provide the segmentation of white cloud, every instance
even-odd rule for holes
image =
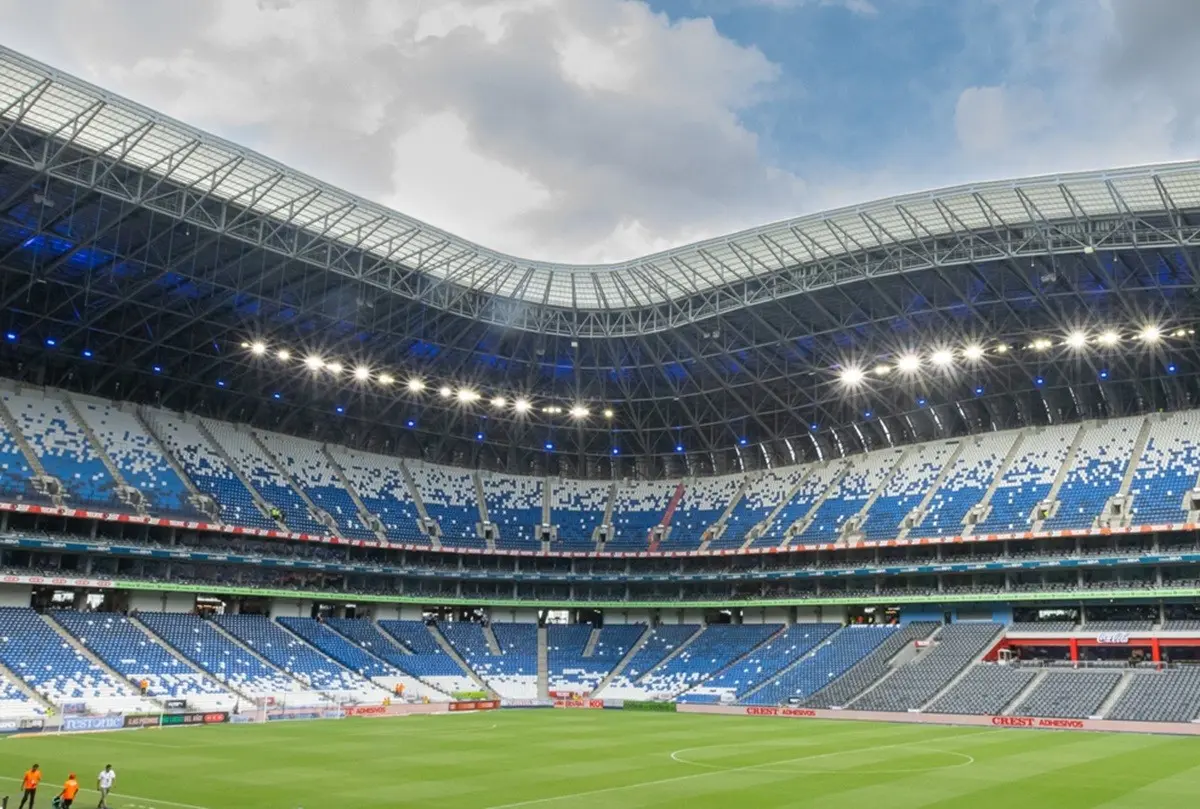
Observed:
[[[523,256],[573,261],[613,260],[750,225],[799,208],[804,186],[796,177],[767,165],[756,137],[740,120],[740,112],[769,92],[780,71],[756,49],[725,39],[708,19],[672,20],[633,0],[462,0],[437,4],[366,0],[351,14],[340,0],[121,0],[47,0],[33,8],[16,0],[0,0],[10,39],[53,63],[134,99],[468,238]]]

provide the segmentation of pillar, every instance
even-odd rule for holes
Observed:
[[[1070,660],[1073,664],[1077,664],[1079,659],[1078,648],[1078,639],[1072,636],[1069,640],[1069,644]]]
[[[1156,636],[1151,637],[1151,658],[1156,667],[1161,667],[1162,658],[1159,638]]]

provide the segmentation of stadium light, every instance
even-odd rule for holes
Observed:
[[[447,386],[443,386],[439,388],[439,395],[443,398],[449,398],[454,394],[451,388]]]
[[[942,349],[934,352],[931,356],[931,361],[936,365],[940,367],[947,367],[953,362],[953,354],[948,350]]]
[[[480,397],[480,393],[468,388],[461,388],[457,393],[458,401],[465,404],[477,401]]]
[[[504,408],[507,404],[507,399],[502,396],[496,396],[491,399],[491,405],[496,408]]]
[[[327,362],[325,367],[331,374],[338,375],[342,372],[343,368],[341,363],[337,361]]]
[[[291,352],[286,349],[280,349],[276,354],[277,359],[281,361],[288,361],[291,357]]]
[[[1036,351],[1044,351],[1050,349],[1053,344],[1049,339],[1043,338],[1036,338],[1030,345],[1031,348]]]
[[[1139,337],[1145,342],[1151,344],[1156,343],[1161,339],[1162,335],[1161,329],[1153,325],[1148,325],[1139,333]]]
[[[1087,335],[1081,331],[1074,331],[1068,335],[1065,342],[1070,347],[1074,349],[1080,349],[1086,346],[1087,342]]]
[[[612,419],[615,414],[612,408],[605,408],[603,411],[604,418],[608,419]]]
[[[998,343],[994,349],[995,353],[1000,354],[1006,354],[1009,349],[1008,345],[1004,343]]]
[[[891,371],[891,367],[886,364],[877,364],[873,370],[876,375],[883,376]]]
[[[914,373],[920,369],[920,358],[915,354],[907,354],[900,357],[897,362],[897,368],[901,371],[907,373]]]
[[[425,384],[420,378],[410,378],[406,384],[407,390],[412,393],[419,393],[425,389]]]
[[[514,410],[519,414],[525,414],[530,410],[532,406],[529,400],[522,398],[517,398],[514,403]]]
[[[841,381],[848,386],[857,386],[863,382],[865,375],[861,369],[853,366],[845,368],[840,375]]]
[[[261,341],[253,342],[250,347],[251,353],[256,356],[261,356],[265,355],[267,351],[267,347],[265,343]]]
[[[382,373],[378,378],[378,382],[384,386],[389,386],[394,383],[395,380],[393,376],[387,373]]]
[[[576,419],[581,419],[586,418],[589,414],[589,410],[585,407],[581,405],[576,405],[571,408],[569,412],[572,417]]]
[[[984,351],[982,347],[976,344],[971,344],[964,349],[963,354],[966,359],[973,361],[977,361],[983,358],[984,354]]]
[[[1116,331],[1108,330],[1099,335],[1098,340],[1103,346],[1115,346],[1120,340],[1120,336]]]
[[[305,358],[304,362],[307,368],[312,371],[319,371],[325,364],[322,358],[316,355],[310,355]]]
[[[369,380],[371,375],[370,369],[365,366],[357,366],[354,371],[354,378],[360,382]]]

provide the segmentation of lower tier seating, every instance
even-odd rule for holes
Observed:
[[[785,668],[768,678],[759,689],[741,700],[747,705],[780,705],[793,698],[805,699],[828,686],[878,648],[900,630],[898,625],[850,625],[839,630],[789,668]]]
[[[1023,716],[1073,718],[1084,718],[1095,715],[1108,696],[1121,680],[1122,673],[1113,671],[1051,671],[1016,708],[1013,713]]]
[[[991,715],[1000,714],[1030,683],[1037,674],[1034,670],[990,664],[976,664],[962,678],[926,709],[931,713]]]
[[[841,625],[833,624],[795,624],[789,626],[781,633],[723,671],[682,695],[678,701],[688,703],[706,703],[731,702],[773,677],[807,654],[815,647],[826,640]]]
[[[1147,671],[1134,674],[1129,685],[1106,715],[1106,719],[1129,721],[1172,722],[1192,722],[1200,715],[1200,670],[1190,667],[1159,672]]]
[[[887,663],[903,649],[917,640],[928,637],[940,626],[930,622],[912,622],[897,629],[871,652],[837,678],[832,680],[824,687],[815,692],[803,703],[809,707],[829,708],[846,706],[887,672]]]

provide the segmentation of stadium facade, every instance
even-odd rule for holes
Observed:
[[[0,600],[0,663],[6,711],[74,701],[133,709],[174,698],[220,707],[242,698],[374,699],[400,685],[436,700],[475,689],[518,700],[565,692],[624,698],[952,713],[1182,722],[1200,713],[1190,669],[1200,638],[1200,430],[1196,292],[1200,162],[952,187],[796,219],[616,265],[555,266],[501,255],[346,193],[10,52],[0,49]]]

